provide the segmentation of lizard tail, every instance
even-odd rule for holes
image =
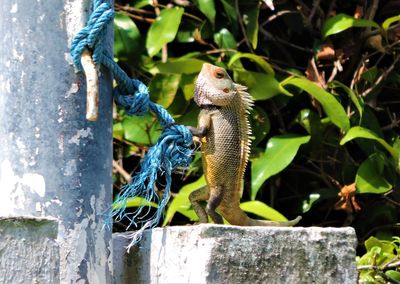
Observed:
[[[246,226],[263,226],[286,227],[290,227],[296,225],[303,217],[299,216],[292,220],[286,221],[276,221],[258,220],[248,217],[245,213],[239,206],[235,207],[236,208],[230,207],[221,207],[220,209],[223,216],[231,225]]]

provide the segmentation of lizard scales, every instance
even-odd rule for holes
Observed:
[[[208,223],[208,215],[217,224],[223,224],[223,218],[216,211],[217,207],[223,217],[232,225],[253,226],[293,226],[299,221],[300,217],[288,222],[279,222],[250,219],[239,207],[243,177],[249,157],[251,141],[251,130],[248,117],[254,101],[245,87],[233,82],[228,73],[222,68],[205,63],[196,81],[195,94],[195,102],[201,109],[198,119],[198,128],[190,128],[192,134],[201,138],[201,146],[203,169],[208,185],[191,193],[189,197],[193,208],[198,216],[200,223]],[[200,201],[207,201],[206,210],[201,206]]]

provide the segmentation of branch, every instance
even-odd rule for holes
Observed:
[[[361,95],[363,97],[367,96],[370,92],[376,88],[378,84],[380,84],[393,70],[395,66],[399,60],[400,59],[400,55],[397,55],[394,60],[392,64],[389,67],[389,68],[384,71],[377,79],[372,85],[371,87],[364,91]]]
[[[125,180],[129,183],[131,179],[132,178],[130,174],[123,169],[123,167],[121,167],[114,159],[113,162],[113,167]]]

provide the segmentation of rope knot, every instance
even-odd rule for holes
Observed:
[[[74,63],[78,70],[82,70],[82,66],[80,62],[82,52],[86,48],[94,51],[92,57],[95,63],[98,64],[102,62],[104,54],[104,48],[101,43],[103,42],[105,32],[105,28],[109,22],[113,20],[114,16],[114,12],[113,9],[109,3],[102,3],[96,7],[91,15],[87,24],[80,32],[76,35],[71,44],[71,54]]]
[[[148,89],[143,83],[138,80],[134,79],[129,81],[129,82],[126,86],[122,86],[118,85],[114,90],[114,98],[116,103],[124,107],[127,111],[128,115],[132,116],[133,115],[142,116],[147,113],[149,109],[150,99]],[[124,92],[128,93],[130,95],[124,95]]]
[[[159,140],[163,141],[165,160],[166,161],[171,164],[172,168],[179,166],[188,167],[191,161],[192,149],[191,151],[192,139],[192,135],[190,131],[185,126],[181,125],[174,124],[165,129],[162,135]]]

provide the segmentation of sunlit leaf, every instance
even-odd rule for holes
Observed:
[[[293,85],[305,91],[315,98],[321,105],[325,112],[332,122],[334,124],[340,128],[345,131],[350,128],[350,123],[345,111],[342,106],[336,99],[333,95],[321,88],[311,81],[304,78],[290,77],[280,84],[284,85]]]
[[[329,36],[330,35],[336,34],[353,27],[371,27],[378,28],[379,30],[379,25],[375,22],[363,19],[357,19],[351,16],[344,14],[339,14],[337,15],[332,17],[327,20],[322,30],[322,37],[325,38]]]
[[[249,92],[255,100],[265,100],[270,98],[279,94],[283,94],[291,97],[291,94],[283,88],[273,75],[272,75],[244,70],[234,70],[234,79],[236,83],[242,84],[248,87]]]
[[[117,122],[119,123],[114,123],[113,126],[113,137],[119,140],[122,140],[124,135],[124,130],[121,122]]]
[[[271,220],[274,221],[287,221],[287,218],[286,218],[280,213],[274,209],[262,202],[261,201],[253,200],[254,201],[249,201],[241,203],[240,207],[243,211],[257,215],[265,219]]]
[[[372,249],[373,247],[377,247],[381,248],[382,252],[393,253],[395,248],[395,247],[390,241],[384,240],[380,240],[375,237],[371,236],[366,240],[364,244],[367,251],[373,250]]]
[[[392,23],[396,23],[394,22],[400,21],[400,15],[396,15],[398,16],[394,16],[387,19],[382,23],[382,27],[385,32],[387,32],[387,31]]]
[[[205,61],[197,59],[189,58],[187,59],[171,59],[164,63],[160,63],[150,70],[151,74],[164,73],[187,74],[199,73]]]
[[[357,192],[362,193],[373,193],[377,194],[384,193],[391,190],[392,186],[385,178],[383,174],[385,158],[382,154],[378,153],[374,153],[365,160],[360,166],[357,172],[356,178],[355,183],[356,181]]]
[[[395,270],[389,270],[385,271],[386,276],[391,278],[392,279],[396,280],[396,281],[400,282],[400,272]]]
[[[184,8],[175,7],[173,8],[165,9],[161,10],[160,14],[157,18],[155,22],[153,22],[148,32],[146,40],[146,48],[150,57],[152,57],[158,53],[164,45],[174,40],[184,11]]]
[[[231,58],[228,64],[228,67],[231,67],[233,63],[242,58],[247,58],[253,61],[259,66],[267,73],[273,75],[274,75],[274,71],[270,64],[263,59],[262,57],[255,54],[249,53],[242,53],[238,52]]]
[[[309,141],[311,136],[301,136],[293,134],[287,134],[272,137],[267,144],[266,151],[258,158],[252,160],[251,169],[252,178],[251,199],[254,200],[262,184],[270,177],[278,173],[287,167],[291,163],[301,146]]]
[[[203,176],[196,181],[192,183],[188,184],[181,188],[178,194],[176,194],[169,206],[164,220],[163,225],[164,226],[169,223],[172,219],[175,213],[178,212],[185,216],[191,220],[194,221],[198,220],[198,216],[195,213],[191,207],[191,202],[190,204],[189,197],[190,193],[206,185],[205,177]]]
[[[133,1],[133,7],[138,8],[142,8],[146,6],[150,6],[153,5],[153,0],[139,0],[137,1]]]
[[[196,75],[194,74],[182,74],[180,83],[180,87],[182,90],[184,94],[185,99],[188,101],[194,96],[195,82]]]
[[[122,121],[122,125],[124,130],[124,137],[125,139],[135,143],[147,145],[155,143],[157,139],[161,132],[161,127],[159,123],[154,120],[156,119],[149,114],[147,114],[141,117],[135,116],[127,117]]]
[[[301,212],[305,213],[310,210],[312,206],[314,203],[315,202],[321,198],[321,195],[318,193],[312,193],[308,196],[308,200],[303,200],[303,205],[302,207],[303,211]]]
[[[374,140],[380,143],[391,155],[395,160],[396,161],[398,161],[399,153],[383,139],[381,138],[376,134],[370,130],[359,126],[355,126],[350,129],[342,139],[340,142],[340,145],[343,145],[348,142],[354,139],[359,138],[369,139]]]
[[[150,82],[149,87],[149,91],[151,100],[156,103],[159,104],[165,108],[168,108],[173,102],[179,86],[181,75],[177,74],[167,74],[161,73],[155,75]]]
[[[154,208],[158,208],[158,206],[156,203],[149,201],[144,198],[140,197],[136,197],[132,198],[127,198],[126,201],[126,206],[127,208],[145,206],[150,206]],[[122,202],[118,203],[113,203],[113,209],[117,209],[121,208]]]
[[[199,9],[207,18],[211,23],[214,27],[215,21],[216,10],[215,7],[214,0],[195,0],[194,2]]]

